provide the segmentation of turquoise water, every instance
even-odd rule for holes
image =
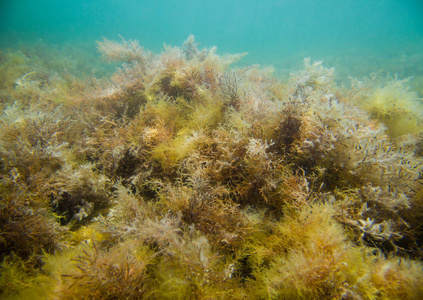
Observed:
[[[325,0],[321,1],[275,0],[232,0],[202,1],[188,0],[134,1],[100,0],[84,1],[80,0],[56,1],[51,0],[29,1],[2,0],[0,6],[0,47],[18,48],[41,42],[55,47],[84,45],[91,51],[95,52],[95,41],[104,38],[119,40],[119,34],[127,39],[137,39],[145,48],[158,52],[163,48],[163,44],[179,45],[192,33],[202,47],[217,46],[220,53],[249,52],[241,63],[250,64],[273,65],[276,69],[276,74],[283,76],[301,66],[303,57],[310,57],[314,60],[324,60],[326,65],[335,67],[339,77],[364,76],[379,70],[397,73],[402,77],[421,76],[423,61],[423,0]]]

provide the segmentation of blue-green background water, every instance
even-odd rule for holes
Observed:
[[[299,68],[304,57],[310,57],[314,60],[325,60],[325,65],[335,67],[338,76],[365,76],[372,72],[381,70],[397,73],[402,77],[417,76],[414,86],[419,86],[423,72],[423,0],[220,0],[160,0],[156,1],[138,0],[0,0],[0,47],[17,49],[41,43],[55,47],[63,47],[65,52],[79,45],[95,52],[95,41],[104,38],[119,40],[119,34],[127,39],[136,39],[147,49],[160,52],[164,44],[179,45],[192,33],[202,47],[217,46],[220,53],[249,52],[241,63],[250,64],[274,65],[277,75],[283,76]]]

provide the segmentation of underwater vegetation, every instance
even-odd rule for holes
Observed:
[[[258,66],[230,68],[246,54],[218,55],[216,47],[199,49],[192,35],[180,47],[166,46],[160,55],[146,50],[136,41],[100,41],[96,43],[103,60],[117,67],[112,74],[100,77],[69,73],[47,65],[44,58],[28,56],[19,51],[5,50],[0,53],[1,94],[0,139],[0,298],[5,299],[423,299],[423,135],[422,131],[423,103],[404,79],[373,74],[364,80],[352,79],[350,87],[338,87],[335,82],[335,70],[306,58],[303,69],[292,73],[288,81],[280,81],[272,75],[272,69]]]

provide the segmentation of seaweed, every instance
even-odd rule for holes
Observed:
[[[62,240],[61,236],[66,232],[66,228],[60,228],[57,223],[54,217],[51,216],[43,203],[45,200],[42,195],[37,195],[30,192],[17,178],[14,183],[4,178],[0,187],[1,192],[0,215],[0,221],[2,225],[0,232],[0,260],[10,255],[15,255],[24,261],[28,266],[37,267],[41,267],[42,263],[39,257],[44,253],[53,253],[61,248],[62,244]]]
[[[335,70],[306,58],[302,69],[293,73],[286,82],[273,77],[272,69],[255,66],[234,68],[230,65],[246,54],[219,55],[216,47],[201,49],[191,34],[182,46],[165,46],[162,53],[149,52],[132,40],[113,41],[104,39],[96,44],[100,55],[115,71],[100,78],[74,73],[76,66],[84,60],[64,59],[70,71],[65,71],[57,65],[63,54],[47,46],[23,52],[8,50],[0,53],[0,69],[4,71],[0,98],[3,112],[0,118],[0,217],[1,297],[33,297],[46,299],[204,299],[420,299],[422,295],[422,182],[421,101],[405,80],[372,76],[362,81],[354,80],[350,88],[336,86]],[[56,56],[50,63],[42,52]]]
[[[388,130],[389,135],[395,140],[402,136],[409,134],[417,134],[421,133],[421,124],[422,120],[421,109],[421,101],[416,92],[410,90],[409,84],[410,78],[401,80],[396,76],[387,76],[387,78],[379,78],[375,76],[371,78],[371,88],[366,87],[366,83],[361,83],[362,88],[351,100],[365,110],[371,113],[372,117],[384,123]],[[360,83],[354,82],[354,85],[360,85]]]
[[[148,269],[149,265],[154,263],[154,255],[142,247],[138,247],[131,245],[125,247],[121,246],[116,246],[106,252],[99,252],[98,248],[94,244],[91,250],[83,250],[82,254],[77,256],[73,259],[76,269],[75,273],[62,274],[61,276],[65,282],[64,288],[60,297],[63,299],[114,299],[123,297],[126,299],[139,299],[144,297],[149,293],[146,287],[148,283]],[[68,286],[66,282],[72,283]]]

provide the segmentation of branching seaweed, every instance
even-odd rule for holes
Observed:
[[[7,298],[82,299],[423,299],[422,280],[423,200],[421,140],[421,101],[404,80],[376,77],[363,81],[354,80],[350,89],[336,87],[334,69],[325,67],[321,61],[304,60],[304,67],[284,82],[273,77],[271,68],[256,66],[230,69],[230,65],[244,55],[219,55],[216,47],[200,48],[191,34],[182,46],[165,46],[162,53],[153,53],[143,49],[137,41],[123,39],[118,42],[105,39],[97,44],[100,55],[117,67],[112,75],[100,78],[74,73],[84,60],[46,58],[44,52],[63,57],[47,47],[23,53],[9,50],[0,53],[0,247],[0,296]]]

